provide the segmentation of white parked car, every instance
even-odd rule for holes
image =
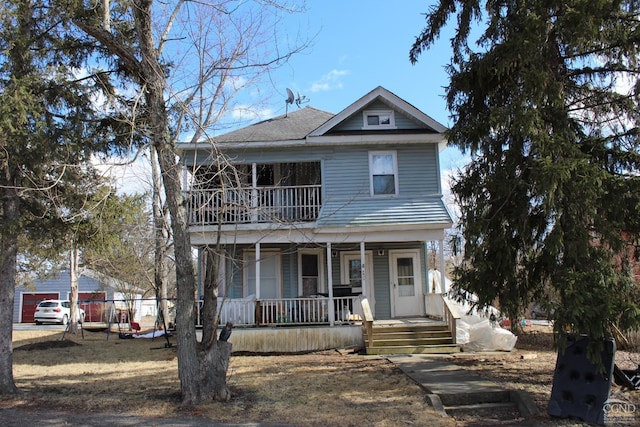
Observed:
[[[65,325],[69,322],[70,316],[70,300],[42,300],[37,306],[35,310],[34,317],[35,324],[38,325],[42,323],[58,323]],[[78,307],[80,319],[79,318],[80,323],[84,323],[85,311]]]

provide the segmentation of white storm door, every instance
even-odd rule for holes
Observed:
[[[390,251],[390,269],[393,304],[393,317],[421,316],[424,314],[423,307],[421,271],[418,251],[408,251],[396,252]]]

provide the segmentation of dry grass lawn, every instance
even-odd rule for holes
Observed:
[[[104,332],[85,332],[83,336],[68,336],[66,342],[60,342],[61,333],[15,331],[14,336],[14,380],[22,392],[17,398],[0,398],[0,407],[19,407],[31,410],[65,408],[74,413],[114,413],[163,418],[193,416],[216,422],[251,422],[282,423],[300,426],[454,426],[454,421],[435,412],[424,400],[424,392],[393,365],[384,359],[342,354],[332,351],[301,355],[255,356],[232,356],[228,381],[234,397],[227,403],[213,402],[195,407],[180,405],[176,348],[164,348],[165,338],[119,340],[117,334],[111,334],[108,341]]]
[[[0,408],[17,407],[33,411],[64,408],[73,413],[118,413],[155,418],[196,417],[206,421],[235,423],[244,422],[282,423],[298,426],[490,426],[487,419],[478,415],[456,420],[439,415],[425,402],[423,390],[386,359],[328,351],[302,355],[232,356],[228,381],[234,396],[228,404],[213,402],[195,407],[181,405],[175,347],[165,348],[165,338],[121,340],[113,333],[107,341],[105,332],[85,332],[84,336],[69,336],[65,342],[60,342],[61,332],[15,332],[14,337],[14,378],[22,392],[18,397],[0,398]],[[529,391],[541,413],[535,419],[514,421],[507,424],[562,426],[584,425],[576,421],[551,419],[545,412],[550,398],[557,353],[553,348],[551,328],[530,328],[518,338],[516,350],[506,353],[461,353],[444,358],[508,388]],[[635,369],[640,362],[640,352],[617,351],[615,361],[623,369]],[[640,391],[628,391],[614,385],[612,392],[640,407]],[[640,425],[640,409],[620,425]]]

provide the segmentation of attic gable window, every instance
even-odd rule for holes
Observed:
[[[369,158],[371,195],[375,196],[394,195],[398,194],[397,164],[395,151],[381,151],[379,152],[369,152]]]
[[[364,118],[363,116],[364,124],[363,129],[395,129],[395,123],[394,112],[391,110],[369,110],[363,112]]]

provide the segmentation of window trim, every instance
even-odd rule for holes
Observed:
[[[392,110],[363,110],[363,125],[362,129],[368,130],[377,129],[396,129],[394,111]],[[389,117],[389,124],[384,124],[370,125],[368,121],[368,117],[373,116],[381,116],[386,115],[390,116]]]
[[[371,197],[391,197],[399,195],[398,169],[397,158],[397,152],[394,150],[389,150],[385,151],[369,151],[369,171],[370,189],[370,193]],[[376,194],[374,190],[374,183],[373,156],[381,156],[384,155],[391,155],[393,164],[394,189],[394,193],[384,194]]]

